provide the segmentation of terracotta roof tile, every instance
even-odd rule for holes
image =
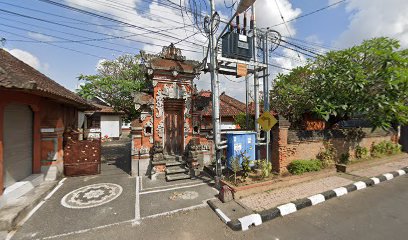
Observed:
[[[10,53],[0,48],[0,87],[27,90],[40,95],[44,95],[53,99],[58,100],[71,105],[74,105],[83,109],[90,109],[94,108],[87,101],[54,81],[30,66],[11,55]]]

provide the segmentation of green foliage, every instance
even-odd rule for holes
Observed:
[[[271,100],[275,109],[279,113],[293,122],[301,122],[303,113],[312,113],[325,120],[333,123],[356,116],[367,119],[375,127],[390,128],[394,123],[408,124],[408,50],[399,51],[399,41],[388,38],[374,38],[351,48],[338,51],[332,51],[309,62],[306,66],[296,68],[290,73],[285,75],[281,74],[277,77],[275,86],[271,92]]]
[[[290,163],[287,168],[288,168],[288,171],[293,174],[298,175],[302,174],[306,172],[318,171],[322,169],[322,163],[320,160],[314,159],[312,160],[295,160]]]
[[[359,146],[358,145],[355,149],[355,155],[357,159],[367,159],[369,156],[369,150],[367,148]]]
[[[80,75],[78,79],[84,81],[85,84],[81,86],[81,88],[78,93],[83,97],[87,99],[91,99],[97,97],[105,101],[116,110],[125,112],[128,117],[128,121],[133,119],[138,115],[134,107],[132,94],[140,90],[145,87],[144,74],[140,66],[140,55],[123,55],[114,60],[103,60],[98,67],[96,75]]]
[[[251,161],[250,161],[248,156],[243,153],[242,155],[241,153],[242,159],[242,164],[241,162],[242,168],[242,177],[243,181],[246,181],[246,179],[249,175],[250,171],[251,173],[251,169],[250,165]]]
[[[350,154],[348,153],[345,153],[341,154],[339,161],[340,164],[348,164],[350,160]]]
[[[269,162],[265,159],[261,160],[257,160],[256,162],[258,169],[260,169],[262,174],[262,178],[265,178],[269,176],[272,170],[272,166],[271,162]]]
[[[337,151],[336,149],[330,141],[325,141],[324,143],[323,141],[324,147],[325,149],[317,155],[317,157],[321,162],[323,167],[325,168],[330,166],[334,164],[335,163],[335,159],[337,155]]]
[[[394,142],[388,141],[383,141],[377,144],[373,144],[371,148],[371,155],[374,157],[380,157],[386,155],[391,155],[396,154],[401,152],[401,145],[393,143]]]
[[[234,123],[240,126],[241,129],[246,129],[246,113],[241,112],[235,116],[234,117]],[[247,130],[251,130],[254,129],[255,124],[254,119],[254,115],[250,115],[249,118],[249,125]]]

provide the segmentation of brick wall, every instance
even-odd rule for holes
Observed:
[[[373,144],[376,144],[382,141],[392,141],[396,142],[397,138],[397,134],[393,131],[386,131],[379,129],[373,131],[369,128],[363,128],[359,140],[351,140],[347,135],[347,131],[341,130],[323,130],[317,131],[295,130],[289,130],[290,124],[285,119],[281,118],[279,120],[279,124],[272,129],[272,159],[273,171],[279,173],[283,173],[287,171],[287,166],[294,160],[311,159],[315,159],[320,152],[324,150],[324,141],[331,141],[337,152],[338,159],[342,154],[349,153],[351,158],[354,158],[355,148],[357,146],[365,147],[369,150]]]

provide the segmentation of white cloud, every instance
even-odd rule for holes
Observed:
[[[39,41],[50,41],[54,40],[54,38],[49,36],[44,35],[40,33],[29,32],[26,34],[30,37],[35,39]]]
[[[364,40],[376,37],[386,36],[398,39],[404,48],[408,47],[408,1],[404,0],[390,0],[386,1],[380,0],[349,0],[346,6],[346,10],[350,15],[350,22],[346,30],[341,34],[339,38],[335,43],[335,47],[348,47],[360,43]]]
[[[15,57],[29,65],[34,68],[38,70],[39,70],[41,66],[40,62],[38,58],[32,54],[26,51],[19,49],[10,49],[12,50],[4,49],[7,51]]]
[[[181,39],[191,35],[193,31],[198,32],[191,25],[190,19],[184,14],[184,20],[179,10],[161,5],[159,1],[154,0],[147,6],[145,1],[139,0],[123,0],[121,3],[125,9],[112,7],[113,2],[105,1],[98,3],[92,1],[70,0],[65,1],[75,7],[80,6],[93,9],[110,15],[119,20],[134,24],[151,30],[175,28],[167,32],[163,31],[163,34],[174,36]],[[257,21],[258,27],[266,27],[277,24],[282,22],[274,1],[270,0],[257,0],[256,6],[257,12]],[[181,43],[175,45],[181,49],[184,55],[189,59],[202,60],[203,58],[202,47],[192,44],[191,42],[202,45],[207,41],[206,37],[200,33]],[[150,34],[132,37],[132,39],[152,43],[150,44],[142,44],[140,47],[149,53],[156,53],[160,52],[162,47],[152,45],[169,45],[171,42],[176,43],[178,40],[156,34]],[[221,84],[220,89],[221,92],[225,90],[227,94],[237,98],[243,100],[245,96],[245,89],[243,83],[237,83],[226,80],[220,75]],[[301,10],[297,8],[295,9],[288,0],[277,0],[281,10],[286,20],[296,17],[301,14]],[[210,89],[210,77],[208,73],[202,76],[196,82],[198,89]],[[277,62],[284,67],[290,67],[295,64],[291,62],[281,60]],[[124,27],[127,31],[131,31],[139,34],[147,31],[135,28]],[[292,23],[288,23],[288,27],[292,35],[296,35],[296,30]],[[288,35],[283,24],[274,29]],[[112,34],[120,36],[129,35],[122,32],[112,30]],[[223,0],[216,0],[217,8],[220,9],[224,4]],[[187,25],[186,30],[182,29],[175,29],[183,26],[183,22]],[[176,4],[180,4],[180,0],[170,0]],[[235,81],[240,81],[232,75],[231,79]],[[134,42],[129,41],[126,43],[135,45]],[[185,49],[195,50],[196,52],[186,51]],[[229,17],[222,16],[223,20]],[[207,4],[207,9],[209,12],[209,4]],[[291,54],[288,51],[283,54]],[[139,11],[142,7],[144,11]],[[137,53],[136,49],[133,53]]]

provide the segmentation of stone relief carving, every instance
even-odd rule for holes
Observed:
[[[184,136],[185,138],[188,137],[188,133],[190,132],[190,127],[189,123],[185,122],[184,125]]]
[[[151,117],[150,120],[147,122],[146,123],[144,127],[144,135],[146,136],[150,136],[152,135],[153,127],[153,120]],[[147,128],[150,127],[150,132],[147,132]]]
[[[150,151],[149,148],[148,148],[144,146],[143,145],[140,149],[140,153],[141,155],[145,154],[149,154]]]
[[[161,138],[163,137],[164,133],[164,120],[161,120],[157,127],[158,136]]]

